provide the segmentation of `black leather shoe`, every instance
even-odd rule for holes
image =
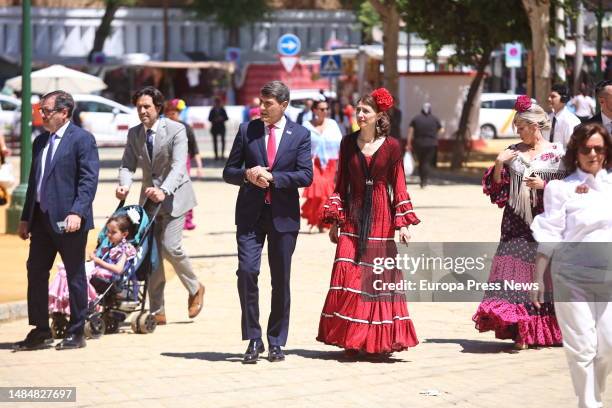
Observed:
[[[244,355],[242,362],[244,364],[256,364],[259,358],[259,354],[265,352],[265,347],[261,339],[253,339],[249,341],[249,345]]]
[[[49,345],[53,343],[53,339],[50,330],[47,330],[35,328],[29,332],[24,340],[14,343],[12,347],[13,351],[18,351],[35,350],[44,348]]]
[[[86,343],[84,335],[76,335],[72,334],[68,336],[58,344],[56,346],[56,350],[60,350],[75,349],[86,347]]]
[[[273,362],[285,361],[285,356],[280,346],[273,346],[271,345],[269,350],[268,357],[268,361]]]

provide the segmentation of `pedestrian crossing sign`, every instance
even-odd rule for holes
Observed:
[[[340,55],[322,55],[320,62],[320,75],[324,77],[333,77],[340,76],[342,72],[342,64]]]

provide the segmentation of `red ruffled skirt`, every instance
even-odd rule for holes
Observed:
[[[376,279],[366,266],[355,264],[355,254],[359,238],[345,233],[340,235],[329,290],[321,316],[317,340],[327,344],[353,350],[360,350],[370,353],[390,353],[416,346],[418,342],[413,323],[408,313],[407,304],[403,293],[396,292],[390,296],[388,292],[374,290],[371,280]],[[401,279],[401,273],[395,269],[393,280]],[[389,282],[388,277],[384,281]]]
[[[319,159],[315,157],[313,165],[313,181],[311,185],[304,189],[302,196],[306,199],[301,208],[301,216],[307,220],[308,225],[312,226],[325,227],[331,226],[320,221],[324,210],[324,205],[333,192],[335,185],[335,178],[337,167],[337,160],[333,159],[328,161],[327,166],[323,168]]]

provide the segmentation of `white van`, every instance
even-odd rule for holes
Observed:
[[[502,137],[516,137],[512,124],[515,115],[514,106],[516,100],[519,95],[502,93],[482,93],[480,101],[480,111],[479,120],[480,138],[485,139],[492,139]],[[533,98],[531,103],[537,103]]]

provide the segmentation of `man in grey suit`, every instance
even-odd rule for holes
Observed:
[[[163,258],[170,262],[179,278],[188,291],[188,311],[190,319],[196,317],[202,309],[205,288],[198,280],[194,273],[189,259],[182,246],[182,235],[185,213],[196,205],[196,199],[190,178],[186,168],[188,145],[185,127],[181,124],[166,118],[160,118],[165,98],[157,88],[148,86],[136,92],[131,100],[136,107],[141,123],[129,130],[119,173],[119,185],[116,190],[116,195],[121,201],[127,197],[137,167],[141,166],[143,177],[140,198],[141,205],[147,199],[154,203],[163,203],[155,222],[155,237]],[[163,262],[160,262],[158,268],[153,272],[149,282],[149,300],[151,312],[155,315],[157,324],[165,324],[164,296],[165,278]],[[146,208],[149,212],[153,206],[147,205]]]

